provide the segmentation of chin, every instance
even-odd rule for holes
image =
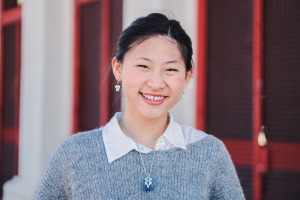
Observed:
[[[150,119],[156,119],[161,117],[166,114],[167,114],[168,111],[164,112],[158,111],[160,112],[156,112],[152,110],[150,111],[145,111],[141,113],[143,117]]]

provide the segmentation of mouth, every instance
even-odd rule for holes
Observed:
[[[140,93],[145,99],[153,101],[161,101],[165,99],[166,97],[167,96],[155,95],[149,95],[141,93]]]

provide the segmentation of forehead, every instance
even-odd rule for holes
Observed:
[[[166,36],[153,36],[138,44],[132,48],[132,49],[125,58],[125,60],[134,60],[140,57],[146,57],[154,61],[160,61],[177,60],[181,63],[182,57],[177,44],[176,41],[175,41],[170,38]]]

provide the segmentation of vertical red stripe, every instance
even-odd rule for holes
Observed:
[[[259,155],[260,151],[257,138],[262,124],[262,102],[261,98],[262,90],[262,0],[254,0],[253,3],[253,84],[253,95],[252,99],[253,103],[253,113],[252,117],[253,125],[253,184],[254,200],[258,200],[262,199],[262,182],[260,173],[256,169],[259,162]]]
[[[196,105],[196,127],[197,129],[205,131],[206,119],[206,55],[206,45],[207,23],[207,4],[206,0],[199,0],[198,3],[198,40],[197,44],[198,48],[197,59],[197,65],[196,69],[197,75],[197,87],[196,92],[197,90]]]
[[[79,42],[79,29],[80,31],[79,8],[80,4],[76,0],[74,3],[74,45],[74,58],[73,81],[73,91],[72,120],[72,134],[75,134],[78,130],[78,106],[79,100],[78,102],[79,94],[79,65],[80,61]]]

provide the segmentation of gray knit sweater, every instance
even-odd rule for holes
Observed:
[[[225,199],[236,200],[245,199],[242,189],[233,164],[229,155],[223,143],[216,138],[210,135],[201,140],[191,144],[187,145],[187,150],[177,148],[165,151],[156,151],[142,155],[146,163],[147,169],[149,169],[150,161],[154,152],[155,156],[152,173],[154,190],[150,191],[144,191],[143,186],[145,175],[139,155],[138,151],[132,150],[124,156],[111,163],[108,162],[102,137],[102,133],[99,129],[87,132],[81,133],[71,136],[59,144],[52,154],[45,168],[39,188],[37,192],[36,199],[40,200],[59,199],[82,199],[86,200],[99,199],[194,199]]]

